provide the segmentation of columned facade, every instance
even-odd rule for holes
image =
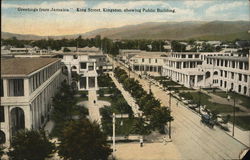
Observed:
[[[1,122],[0,121],[1,132],[3,132],[5,137],[4,145],[9,145],[11,138],[21,129],[39,129],[43,127],[48,119],[51,108],[52,98],[56,93],[60,86],[61,81],[63,80],[61,70],[60,59],[52,58],[12,58],[14,59],[7,60],[2,61],[1,66],[9,64],[8,66],[12,64],[20,63],[19,67],[20,71],[14,67],[8,70],[3,70],[1,81],[2,85],[1,103],[0,112],[2,118],[0,118]]]

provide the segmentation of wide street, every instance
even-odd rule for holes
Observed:
[[[177,99],[171,98],[171,112],[174,119],[172,123],[172,142],[171,142],[177,149],[180,155],[181,159],[237,159],[240,153],[246,146],[236,140],[217,127],[214,127],[214,129],[211,129],[205,125],[200,122],[200,116],[183,106],[180,102],[177,105]],[[163,106],[169,106],[169,95],[158,87],[154,85],[151,85],[151,90],[155,97],[159,99]],[[146,79],[141,79],[134,73],[130,71],[130,76],[138,80],[142,84],[143,88],[147,91],[149,90],[149,83]],[[113,61],[114,66],[120,66],[128,72],[127,68],[126,68],[118,63],[119,62]],[[171,159],[171,157],[167,157],[164,159]],[[132,156],[133,152],[130,152]],[[136,149],[135,152],[136,155]]]

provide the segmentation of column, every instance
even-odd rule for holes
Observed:
[[[24,96],[27,97],[29,96],[29,86],[30,88],[29,84],[29,80],[30,79],[26,78],[24,80]]]
[[[195,82],[194,87],[197,86],[198,88],[198,75],[195,75]]]
[[[4,93],[4,97],[7,97],[8,95],[8,86],[7,79],[3,79],[3,87]]]
[[[187,86],[190,87],[190,77],[191,76],[187,75]]]
[[[71,83],[71,69],[70,65],[67,66],[68,74],[68,82],[70,86]]]
[[[88,81],[89,83],[89,78],[87,76],[86,79],[86,90],[90,89],[89,88],[89,84]]]

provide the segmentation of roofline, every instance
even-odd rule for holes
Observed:
[[[1,74],[1,78],[8,78],[12,77],[23,78],[27,78],[38,72],[43,69],[59,61],[61,61],[61,59],[57,58],[58,59],[48,64],[47,65],[40,68],[26,75],[27,74]]]

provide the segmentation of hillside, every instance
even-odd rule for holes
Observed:
[[[99,29],[89,32],[71,35],[55,36],[50,37],[55,39],[68,38],[75,38],[80,35],[84,38],[89,38],[94,37],[99,34],[103,37],[107,37],[113,39],[167,39],[184,40],[194,38],[194,39],[215,40],[233,40],[237,38],[240,39],[245,39],[250,40],[250,36],[248,32],[250,29],[250,21],[214,21],[210,22],[198,21],[187,21],[185,22],[150,22],[137,25],[129,25],[117,28],[103,28]],[[4,32],[2,32],[2,38],[6,39],[14,36],[18,39],[33,40],[49,38],[45,36],[27,35],[15,34]]]

